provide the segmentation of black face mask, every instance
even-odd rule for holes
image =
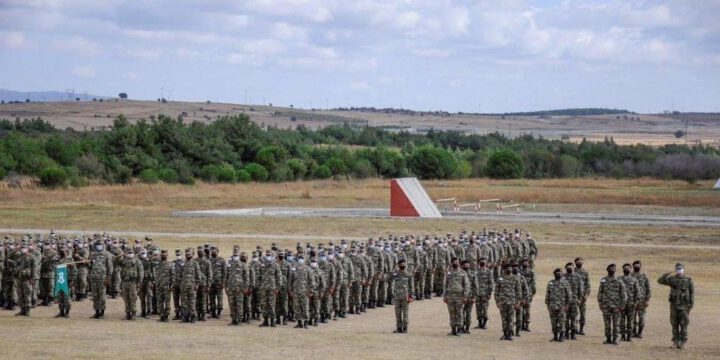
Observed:
[[[630,269],[624,269],[623,271],[624,275],[629,275],[630,273]]]
[[[634,269],[635,272],[639,272],[641,269],[641,267],[639,266],[635,266]]]
[[[284,260],[284,256],[278,256],[278,260],[280,261]]]
[[[467,267],[464,266],[463,269],[465,271],[467,271],[471,268],[469,266]]]
[[[210,255],[214,258],[218,257],[217,256],[217,253],[213,253]]]
[[[512,271],[513,274],[518,274],[519,270],[518,268],[513,268]]]
[[[246,257],[242,257],[241,256],[240,261],[244,263],[247,262],[247,258]]]
[[[560,280],[562,278],[562,274],[558,272],[557,271],[554,275],[556,280]]]
[[[453,263],[452,266],[455,270],[456,269],[459,267],[459,264],[455,263]]]
[[[613,269],[607,271],[609,276],[614,276],[614,275],[616,271]]]
[[[186,260],[192,260],[192,255],[186,255]]]
[[[164,261],[168,260],[167,259],[167,256],[161,256],[161,260]]]
[[[512,271],[512,270],[508,268],[509,269],[507,269],[503,272],[507,275],[510,275]]]
[[[572,274],[573,273],[573,269],[572,267],[568,267],[567,266],[566,271],[568,274]]]
[[[65,256],[65,252],[63,251],[59,251],[59,255],[60,257],[64,257]]]
[[[582,263],[578,262],[575,263],[575,264],[577,268],[581,268],[582,267]]]
[[[528,265],[527,264],[523,264],[522,267],[522,269],[527,269],[528,267]]]
[[[399,268],[401,270],[403,270],[407,267],[404,265],[400,265]]]
[[[480,266],[483,267],[487,266],[486,265],[486,263],[484,262],[480,262]]]

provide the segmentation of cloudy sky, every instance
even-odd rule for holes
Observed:
[[[25,91],[74,89],[100,95],[114,95],[123,90],[133,99],[157,99],[162,89],[171,100],[242,102],[267,103],[305,107],[374,106],[476,112],[502,112],[573,107],[612,107],[644,112],[656,112],[672,109],[686,111],[720,111],[720,0],[641,1],[465,0],[248,0],[238,1],[206,0],[0,0],[0,88]]]

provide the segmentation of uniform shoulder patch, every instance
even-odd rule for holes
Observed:
[[[605,279],[604,277],[602,280],[601,278],[601,283],[603,283],[607,281],[606,277]]]
[[[499,276],[498,281],[504,280],[502,277],[500,277]]]

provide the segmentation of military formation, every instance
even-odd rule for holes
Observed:
[[[175,250],[175,259],[170,259],[168,250],[159,248],[150,237],[132,242],[105,234],[88,236],[62,237],[51,231],[48,236],[26,234],[19,241],[7,236],[0,246],[0,304],[7,310],[19,309],[18,316],[29,316],[31,308],[57,303],[60,317],[68,317],[72,304],[91,297],[95,319],[105,318],[106,298],[122,297],[126,320],[156,316],[161,323],[173,320],[188,323],[221,318],[226,295],[231,327],[258,321],[261,328],[296,323],[295,328],[302,329],[364,313],[371,309],[394,305],[396,317],[395,333],[408,333],[410,303],[440,296],[447,305],[451,336],[469,335],[475,309],[476,329],[487,329],[489,298],[493,297],[500,314],[501,340],[511,340],[530,330],[532,302],[536,292],[534,265],[538,255],[538,247],[533,236],[518,229],[497,231],[484,229],[480,231],[433,237],[390,236],[361,241],[297,244],[294,250],[279,248],[274,242],[268,250],[259,246],[247,253],[235,245],[229,260],[220,256],[218,248],[209,244]],[[639,260],[622,266],[623,276],[615,276],[616,264],[607,265],[607,275],[600,280],[597,297],[605,325],[606,345],[641,338],[645,325],[645,312],[651,297],[650,284]],[[576,340],[578,335],[585,335],[586,303],[591,293],[590,276],[583,266],[583,259],[579,257],[556,270],[546,288],[545,301],[551,319],[552,341]],[[657,282],[671,287],[670,308],[674,347],[684,348],[687,341],[687,328],[694,299],[692,279],[684,275],[684,265],[678,264],[675,274],[665,274]],[[56,265],[67,265],[69,292],[53,295]]]

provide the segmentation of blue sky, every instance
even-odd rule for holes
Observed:
[[[124,90],[132,99],[157,99],[161,91],[172,100],[243,102],[264,103],[310,107],[368,106],[475,112],[503,112],[574,107],[611,107],[643,112],[658,112],[672,109],[684,111],[720,111],[720,0],[686,1],[527,1],[297,0],[219,1],[160,0],[148,1],[124,0],[0,0],[0,88],[24,91],[73,89],[100,95],[115,95]]]

